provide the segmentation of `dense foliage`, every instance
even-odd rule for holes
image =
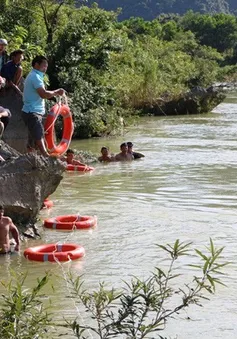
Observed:
[[[114,133],[123,127],[124,120],[131,116],[134,111],[138,112],[157,103],[162,99],[170,99],[177,98],[193,86],[209,86],[225,74],[231,75],[235,70],[234,63],[237,57],[237,21],[235,15],[225,14],[201,14],[190,11],[183,16],[175,15],[163,15],[152,21],[146,21],[140,18],[134,18],[121,22],[117,20],[118,13],[105,11],[94,5],[90,8],[82,5],[78,7],[83,1],[64,0],[5,0],[1,2],[0,23],[0,35],[9,41],[8,52],[20,47],[25,50],[25,60],[23,64],[25,76],[30,69],[30,61],[35,54],[46,54],[49,59],[48,77],[50,88],[63,87],[69,92],[71,108],[74,114],[75,128],[74,137],[88,137]],[[174,5],[177,1],[171,1]]]
[[[190,9],[196,12],[216,14],[214,13],[227,13],[232,12],[237,10],[237,2],[234,0],[97,0],[97,2],[101,8],[108,10],[116,10],[117,8],[121,8],[121,13],[119,17],[122,20],[132,17],[136,16],[141,17],[147,20],[150,20],[154,19],[162,13],[176,13],[183,14]],[[91,4],[95,1],[93,0],[89,0],[88,3]]]

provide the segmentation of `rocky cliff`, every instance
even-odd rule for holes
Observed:
[[[22,101],[22,97],[13,90],[0,90],[0,105],[7,108],[11,111],[12,116],[3,136],[4,141],[0,141],[0,155],[6,160],[0,163],[0,204],[4,205],[6,215],[10,216],[17,225],[21,224],[24,225],[34,224],[37,219],[37,216],[42,206],[44,199],[54,192],[62,179],[62,175],[65,170],[65,167],[62,162],[53,157],[45,158],[35,153],[25,154],[27,141],[27,130],[21,117]]]
[[[5,89],[0,91],[0,106],[7,108],[11,111],[12,116],[6,129],[4,133],[3,140],[9,145],[15,149],[22,153],[26,153],[27,137],[27,129],[21,117],[21,112],[23,104],[22,100],[22,96],[15,91],[16,90],[11,89],[5,90]]]
[[[61,161],[53,157],[46,158],[36,154],[36,153],[25,154],[25,155],[20,154],[2,141],[0,141],[0,155],[7,161],[3,162],[0,162],[0,204],[4,205],[6,215],[11,217],[17,224],[24,224],[22,225],[34,224],[43,203],[44,199],[54,192],[62,179],[62,175],[65,170],[65,167]]]

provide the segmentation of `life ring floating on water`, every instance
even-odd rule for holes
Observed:
[[[69,146],[72,136],[74,128],[72,117],[72,115],[68,106],[64,104],[63,105],[59,104],[55,104],[51,109],[48,115],[47,116],[44,128],[45,132],[45,138],[49,152],[52,155],[61,155],[66,152]],[[63,118],[63,134],[62,139],[59,144],[60,145],[56,145],[54,141],[54,128],[56,120],[60,114]]]
[[[67,171],[72,171],[87,172],[95,170],[93,169],[95,168],[86,165],[86,166],[81,165],[77,165],[67,164]]]
[[[46,198],[43,203],[43,208],[48,208],[46,209],[52,208],[54,204],[52,200],[50,200],[47,198]]]
[[[29,248],[24,251],[24,255],[26,258],[30,260],[43,262],[47,261],[51,262],[60,261],[65,261],[78,259],[84,256],[85,255],[85,251],[83,247],[79,245],[73,244],[44,244],[46,245],[42,245]]]
[[[65,230],[81,229],[85,229],[93,227],[97,225],[97,217],[95,216],[89,216],[71,215],[68,215],[64,216],[58,216],[54,218],[49,218],[44,221],[44,227],[47,228]]]

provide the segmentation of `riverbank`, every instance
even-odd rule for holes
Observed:
[[[82,5],[79,9],[62,3],[47,7],[47,1],[43,4],[33,3],[29,4],[26,0],[22,0],[33,15],[29,17],[27,10],[17,14],[17,28],[13,19],[10,26],[6,18],[15,16],[14,7],[9,4],[4,5],[0,27],[4,33],[4,38],[9,39],[8,53],[17,48],[23,48],[27,45],[30,51],[48,55],[49,65],[46,82],[51,89],[62,87],[68,92],[75,125],[74,138],[88,138],[115,134],[121,132],[121,127],[140,113],[153,114],[191,114],[210,111],[220,100],[215,102],[189,99],[186,94],[197,87],[207,89],[212,83],[233,77],[236,72],[235,35],[237,28],[235,17],[231,15],[202,15],[198,13],[188,13],[183,16],[172,16],[165,19],[161,17],[151,21],[145,21],[140,18],[132,18],[123,22],[118,22],[117,13],[105,11],[95,6],[91,8]],[[26,51],[23,65],[26,76],[31,68],[31,54]],[[209,39],[201,33],[207,29],[207,36],[214,37]],[[59,123],[56,128],[59,135],[62,130]],[[43,27],[39,32],[38,27]]]

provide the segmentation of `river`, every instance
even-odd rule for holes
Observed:
[[[62,315],[71,318],[78,316],[74,303],[68,296],[67,286],[62,277],[69,268],[76,274],[83,274],[86,288],[90,291],[103,281],[109,286],[121,287],[123,280],[128,280],[134,275],[145,279],[158,264],[165,268],[166,263],[162,252],[157,248],[156,244],[173,243],[178,238],[182,241],[193,241],[193,248],[205,249],[211,237],[217,247],[225,246],[223,260],[232,262],[225,270],[227,274],[221,279],[228,287],[218,286],[216,295],[210,297],[211,301],[203,301],[204,308],[193,306],[168,322],[163,335],[184,339],[208,339],[212,338],[237,339],[237,265],[235,261],[237,257],[237,198],[236,194],[237,170],[237,93],[231,93],[226,100],[211,113],[205,115],[146,118],[139,120],[139,124],[133,127],[122,137],[76,141],[71,146],[78,149],[87,150],[98,154],[101,146],[108,145],[113,152],[118,152],[120,143],[124,141],[133,141],[135,149],[145,154],[146,158],[129,163],[97,164],[95,172],[88,174],[66,173],[63,180],[57,190],[51,197],[54,202],[54,208],[42,211],[40,218],[65,214],[98,215],[98,227],[94,229],[69,233],[42,229],[39,222],[42,239],[38,241],[29,240],[22,246],[21,255],[0,257],[1,276],[9,278],[12,269],[29,272],[27,282],[28,286],[33,285],[37,277],[42,276],[47,269],[55,273],[51,279],[55,287],[55,293],[49,288],[46,293],[52,296],[55,319]],[[65,241],[79,243],[85,247],[86,255],[82,260],[64,264],[38,263],[27,261],[22,255],[24,248],[40,243],[47,243]],[[188,259],[179,260],[178,266],[184,265],[179,282],[187,283],[196,272],[187,267]]]

